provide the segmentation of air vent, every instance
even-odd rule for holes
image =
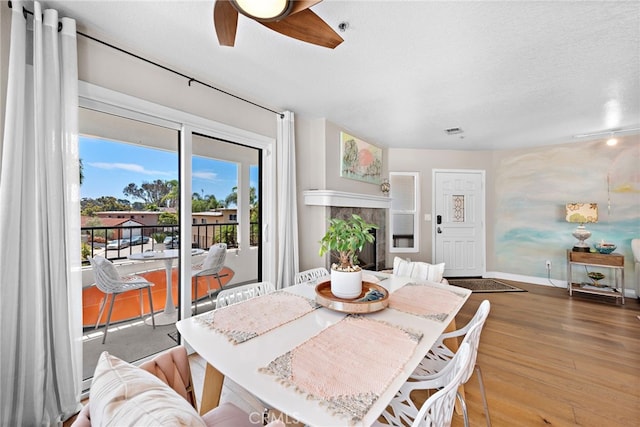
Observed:
[[[464,132],[461,128],[457,127],[455,127],[451,128],[445,129],[445,133],[448,135],[453,135],[460,134]]]

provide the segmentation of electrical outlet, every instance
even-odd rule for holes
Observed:
[[[550,260],[546,260],[546,269],[549,270],[551,269],[551,266],[552,264]]]

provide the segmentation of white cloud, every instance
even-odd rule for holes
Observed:
[[[88,163],[89,166],[95,167],[100,169],[111,170],[117,169],[118,170],[124,170],[130,172],[143,174],[148,175],[152,175],[171,176],[172,174],[166,171],[148,170],[142,166],[138,164],[126,163],[111,163],[97,162]]]
[[[193,178],[199,178],[201,179],[213,181],[217,179],[217,174],[213,172],[201,171],[195,171],[191,174]]]

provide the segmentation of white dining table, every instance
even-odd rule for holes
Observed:
[[[166,294],[164,310],[158,314],[153,314],[156,325],[168,325],[176,323],[177,319],[177,311],[173,300],[172,291],[172,275],[173,261],[179,257],[179,249],[166,249],[163,251],[152,251],[130,254],[127,259],[138,261],[163,261],[165,265],[166,277]],[[192,249],[192,256],[203,254],[205,251],[201,249]],[[147,325],[152,323],[151,316],[144,321]]]
[[[233,343],[221,333],[205,326],[198,318],[209,313],[181,320],[175,325],[185,340],[207,363],[200,411],[201,415],[218,405],[223,381],[225,376],[242,386],[268,406],[279,410],[289,418],[310,426],[343,426],[353,423],[331,410],[320,401],[308,398],[293,387],[287,387],[274,376],[259,372],[274,359],[295,348],[346,317],[347,313],[340,312],[321,307],[261,335],[238,344]],[[395,309],[387,308],[377,312],[365,314],[367,318],[375,319],[415,331],[423,335],[409,359],[361,419],[352,425],[359,426],[369,426],[378,418],[430,348],[452,321],[471,293],[467,289],[455,288],[461,300],[445,319],[433,320]],[[436,288],[451,289],[448,285],[417,280],[407,277],[386,276],[379,284],[392,293],[411,282],[423,283]],[[315,285],[301,284],[286,288],[287,292],[315,299]]]

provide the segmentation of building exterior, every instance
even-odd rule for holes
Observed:
[[[143,225],[157,225],[158,221],[159,215],[166,212],[177,214],[176,209],[170,208],[160,211],[107,211],[97,212],[96,216],[102,220],[109,219],[122,219],[126,218],[137,222]]]
[[[139,235],[150,236],[154,233],[160,231],[167,234],[178,234],[177,226],[164,226],[162,230],[157,230],[154,226],[158,226],[159,216],[165,212],[177,213],[175,209],[167,209],[160,211],[106,211],[95,213],[100,222],[99,226],[91,221],[91,217],[82,217],[81,225],[83,229],[94,227],[100,227],[109,228],[98,235],[106,235],[106,240],[129,238]],[[192,213],[191,246],[198,248],[207,248],[215,243],[224,242],[230,247],[235,247],[237,243],[237,208],[224,208],[213,211]],[[87,242],[90,238],[91,233],[86,229],[82,241]],[[127,229],[126,227],[141,227]]]
[[[122,218],[99,218],[100,221],[100,225],[94,225],[91,220],[95,217],[81,216],[81,225],[82,229],[93,227],[99,227],[106,228],[103,233],[98,233],[107,240],[111,240],[127,238],[128,239],[142,234],[142,228],[127,228],[130,227],[139,227],[147,225],[132,219]],[[91,234],[87,229],[82,234],[82,238],[83,242],[87,242]]]

